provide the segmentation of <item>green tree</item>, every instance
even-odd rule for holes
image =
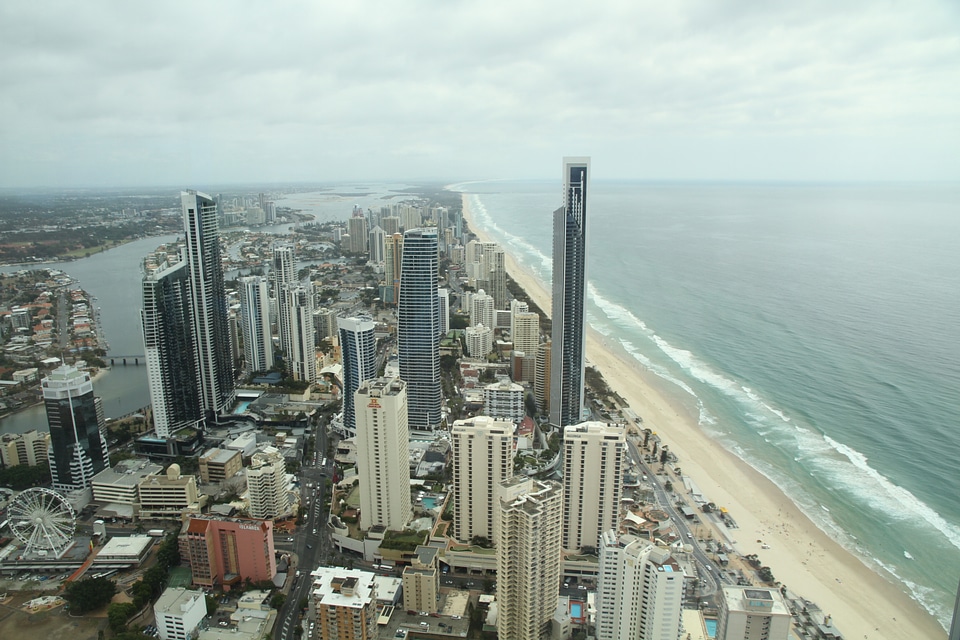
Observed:
[[[89,578],[68,584],[62,597],[70,603],[71,612],[83,613],[97,609],[108,603],[117,592],[117,588],[114,582],[106,578]]]
[[[118,633],[126,629],[127,621],[136,613],[137,609],[136,605],[132,602],[121,602],[117,603],[111,603],[108,609],[108,619],[111,630]]]
[[[286,595],[282,593],[278,592],[273,595],[270,601],[270,606],[274,609],[281,609],[286,599]]]

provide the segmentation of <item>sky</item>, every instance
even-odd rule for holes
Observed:
[[[189,1],[133,2],[4,0],[0,5],[0,187],[126,186],[389,180],[537,179],[558,177],[563,156],[592,156],[593,179],[817,181],[960,181],[960,4],[954,0],[770,0],[486,1],[302,2]]]

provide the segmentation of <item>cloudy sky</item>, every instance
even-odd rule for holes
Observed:
[[[591,155],[595,177],[687,180],[960,180],[960,4],[954,0],[789,1],[773,0],[482,1],[311,2],[71,2],[4,0],[0,5],[0,187],[110,185],[202,185],[211,183],[397,179],[555,178],[563,155]]]

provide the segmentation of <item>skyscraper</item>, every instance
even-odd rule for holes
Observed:
[[[278,307],[282,306],[286,315],[286,324],[283,333],[286,337],[285,350],[287,372],[297,381],[316,382],[317,378],[316,357],[316,334],[314,324],[313,298],[305,287],[294,285],[289,285],[285,287],[282,300]]]
[[[589,158],[564,158],[564,204],[554,212],[552,312],[552,342],[549,421],[553,426],[562,427],[579,422],[583,405],[585,348],[585,331],[584,327],[586,294],[587,198],[588,190]]]
[[[399,299],[400,277],[402,270],[403,234],[397,233],[386,237],[385,242],[385,267],[384,271],[385,281],[385,290],[384,303],[396,305]]]
[[[368,241],[368,224],[362,209],[355,209],[353,215],[348,221],[348,232],[350,237],[347,249],[349,253],[356,255],[363,255],[367,253]]]
[[[240,278],[239,284],[240,312],[240,325],[244,343],[245,366],[248,372],[266,371],[272,368],[274,363],[272,339],[269,312],[269,296],[266,276],[249,276]]]
[[[277,324],[280,348],[285,352],[288,348],[289,332],[288,308],[284,305],[285,291],[288,286],[294,286],[299,285],[297,263],[294,245],[289,243],[283,243],[274,246],[273,251],[271,278],[274,284],[273,296],[276,301],[277,311]]]
[[[396,378],[377,378],[363,382],[355,393],[355,404],[357,428],[357,469],[361,504],[360,517],[361,530],[379,525],[391,530],[402,530],[412,515],[410,484],[407,409],[407,384]]]
[[[560,534],[560,508],[562,500],[562,487],[553,481],[516,476],[500,484],[496,541],[498,550],[497,597],[499,608],[497,623],[498,637],[514,640],[541,640],[549,637],[550,622],[557,606],[561,559]]]
[[[623,638],[641,638],[653,640],[676,640],[680,634],[681,610],[684,582],[683,570],[671,556],[669,549],[656,546],[648,541],[629,535],[619,535],[612,529],[603,533],[599,550],[600,559],[597,601],[597,639],[602,640],[619,640]]]
[[[512,423],[493,419],[487,416],[477,416],[471,419],[455,421],[451,429],[454,496],[453,536],[465,544],[477,535],[493,541],[495,537],[495,511],[498,507],[497,492],[499,484],[513,475],[513,437],[514,427]]]
[[[619,521],[619,513],[622,490],[623,459],[626,445],[624,428],[600,422],[588,422],[565,427],[563,435],[564,467],[563,549],[577,551],[586,546],[597,549],[603,532],[616,527]]]
[[[374,322],[369,316],[337,318],[341,349],[343,370],[342,374],[343,420],[345,429],[351,436],[356,434],[356,421],[354,403],[354,394],[363,382],[375,378],[378,366]]]
[[[449,303],[449,289],[445,288],[438,289],[440,324],[440,330],[441,336],[445,336],[449,331],[450,318]]]
[[[199,376],[201,408],[211,417],[228,412],[235,398],[234,376],[230,353],[228,314],[220,247],[216,203],[207,195],[191,190],[181,194],[188,266],[190,274],[193,329]]]
[[[369,231],[368,249],[370,262],[377,263],[383,263],[385,258],[385,231],[379,226],[375,226]]]
[[[51,372],[41,383],[42,390],[50,434],[50,444],[48,459],[54,489],[65,492],[85,489],[92,486],[92,477],[109,466],[106,441],[104,435],[104,419],[99,398],[94,396],[92,382],[89,374],[65,363]]]
[[[437,289],[438,255],[436,230],[431,229],[413,229],[404,234],[402,263],[398,310],[398,348],[400,376],[406,383],[409,408],[409,425],[412,430],[433,431],[441,424],[441,395],[439,357],[440,323]]]
[[[142,303],[141,318],[146,364],[155,431],[159,437],[166,438],[179,429],[196,426],[203,418],[197,374],[197,349],[195,342],[192,306],[192,285],[187,262],[182,258],[169,263],[165,253],[144,260],[144,276],[142,282]]]

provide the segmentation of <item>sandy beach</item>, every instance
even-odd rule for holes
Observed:
[[[590,331],[587,340],[586,360],[600,371],[610,385],[678,457],[684,474],[693,480],[707,499],[728,509],[740,528],[725,531],[741,555],[757,554],[764,565],[769,566],[777,580],[802,597],[817,603],[847,639],[878,638],[913,640],[947,636],[938,621],[896,585],[876,573],[814,525],[777,486],[702,432],[693,409],[684,400],[683,393],[648,371],[621,349],[604,342],[600,335]],[[550,294],[534,275],[523,268],[507,252],[507,272],[547,314],[551,311]],[[474,221],[467,195],[463,196],[463,212],[468,221]],[[495,240],[471,223],[470,229],[482,240]]]

